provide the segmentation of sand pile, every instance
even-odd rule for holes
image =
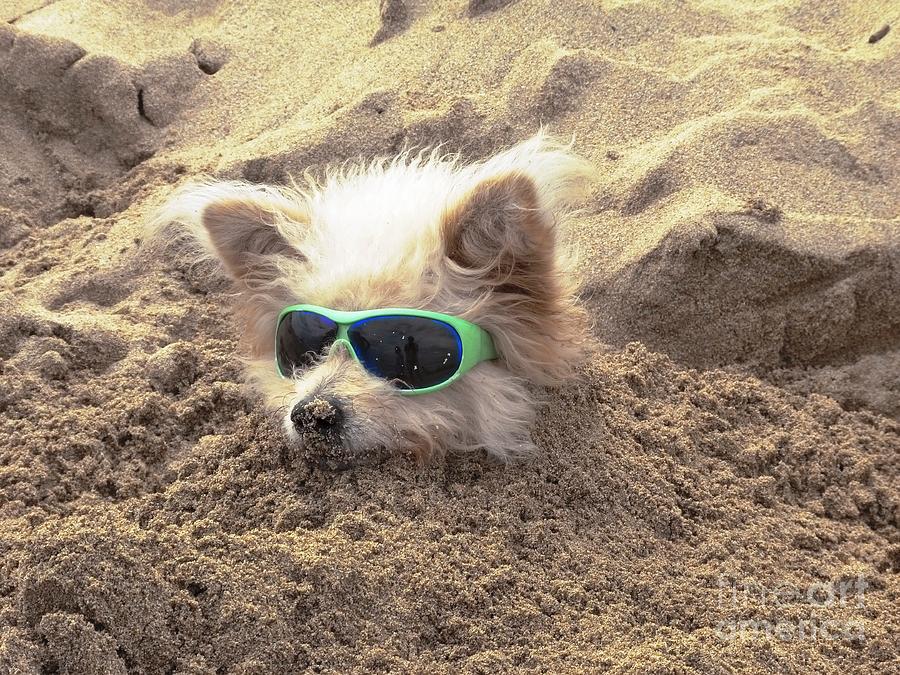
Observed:
[[[900,558],[900,157],[900,58],[895,29],[870,42],[870,35],[900,18],[893,3],[787,1],[776,6],[634,2],[275,3],[15,0],[0,13],[0,178],[0,672],[203,673],[434,669],[664,672],[748,670],[889,672],[895,667]],[[568,235],[578,251],[598,345],[579,381],[551,394],[533,435],[544,454],[525,466],[504,468],[472,455],[420,470],[399,459],[344,472],[322,471],[287,452],[277,429],[242,387],[225,287],[188,266],[147,253],[140,226],[178,183],[199,172],[275,183],[330,162],[441,141],[470,158],[482,157],[533,132],[540,123],[577,138],[577,147],[600,168],[594,196]]]

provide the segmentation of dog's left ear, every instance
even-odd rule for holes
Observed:
[[[477,166],[471,175],[467,190],[455,198],[442,220],[442,237],[446,256],[452,264],[461,268],[472,283],[480,283],[488,290],[519,294],[540,302],[553,289],[546,286],[558,268],[557,229],[559,222],[568,212],[568,207],[583,198],[594,170],[589,163],[570,152],[570,146],[556,142],[542,132]]]
[[[567,151],[569,147],[556,144],[539,135],[479,166],[468,188],[445,213],[440,225],[445,258],[444,276],[453,293],[477,301],[478,322],[491,332],[500,352],[512,370],[539,382],[554,383],[566,375],[581,348],[586,323],[583,311],[575,305],[576,284],[557,243],[559,221],[567,215],[567,207],[583,195],[593,168]]]
[[[502,176],[489,178],[479,183],[453,208],[446,213],[442,225],[446,257],[463,271],[473,283],[482,286],[481,290],[524,295],[536,301],[544,298],[548,277],[552,274],[555,257],[555,235],[551,216],[541,208],[535,183],[526,175],[511,173]]]

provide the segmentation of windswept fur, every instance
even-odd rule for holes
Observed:
[[[480,448],[505,461],[530,452],[529,430],[534,406],[529,384],[553,385],[569,375],[579,356],[587,322],[575,302],[575,285],[557,241],[559,224],[582,193],[590,167],[542,133],[481,163],[462,166],[455,156],[429,151],[330,170],[320,183],[306,176],[303,185],[277,188],[238,182],[194,182],[180,189],[150,226],[153,233],[181,239],[192,258],[217,260],[235,283],[238,317],[248,352],[250,380],[284,419],[289,438],[303,445],[307,440],[291,421],[290,411],[300,402],[319,395],[342,403],[345,423],[335,440],[351,458],[382,450],[409,452],[425,459],[445,452]],[[388,383],[367,373],[339,348],[290,379],[280,378],[273,369],[275,319],[284,306],[300,302],[347,310],[386,307],[415,307],[461,316],[487,329],[493,337],[501,359],[480,364],[448,388],[424,396],[404,397]]]

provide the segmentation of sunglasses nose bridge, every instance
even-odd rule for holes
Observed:
[[[328,353],[329,357],[333,355],[336,351],[342,348],[346,351],[347,355],[352,355],[353,351],[352,345],[348,340],[344,338],[338,337],[332,343],[329,348]]]

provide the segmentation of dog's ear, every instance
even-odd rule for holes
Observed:
[[[467,190],[453,200],[441,220],[445,283],[453,295],[473,301],[473,318],[491,332],[500,352],[512,370],[541,383],[552,383],[565,376],[577,357],[585,332],[585,316],[575,303],[576,287],[565,253],[557,248],[558,222],[568,214],[567,206],[583,196],[592,170],[588,164],[568,152],[568,147],[554,143],[541,134],[491,159],[471,175]]]
[[[179,256],[191,265],[204,260],[214,260],[236,283],[235,314],[242,327],[242,338],[252,356],[267,360],[273,356],[274,344],[272,332],[279,310],[297,300],[290,283],[305,260],[302,250],[310,229],[310,210],[304,195],[293,190],[233,181],[208,181],[191,183],[179,189],[147,226],[149,246],[174,244]]]
[[[255,273],[273,254],[300,259],[304,258],[296,245],[289,240],[289,223],[304,225],[294,218],[286,221],[286,212],[269,198],[264,199],[240,197],[233,197],[210,203],[203,211],[201,221],[217,254],[230,274],[237,279],[245,279]]]
[[[177,223],[185,228],[193,240],[202,245],[207,254],[219,260],[230,276],[237,281],[250,285],[255,281],[265,281],[277,265],[278,257],[302,261],[301,245],[309,224],[309,214],[300,196],[275,188],[239,182],[208,182],[191,184],[181,189],[166,205],[151,225],[151,229],[161,229]]]
[[[528,176],[514,173],[482,180],[452,208],[445,214],[442,224],[446,258],[473,282],[482,286],[482,290],[519,294],[538,300],[545,294],[546,282],[552,271],[555,257],[555,237],[551,217],[541,209],[536,185]]]
[[[442,219],[442,235],[445,254],[451,265],[464,272],[471,282],[480,283],[488,290],[519,294],[539,300],[554,289],[546,287],[560,263],[556,244],[558,223],[569,211],[568,206],[583,199],[594,170],[590,164],[570,152],[570,146],[556,142],[542,132],[475,167],[462,194],[455,195]]]

